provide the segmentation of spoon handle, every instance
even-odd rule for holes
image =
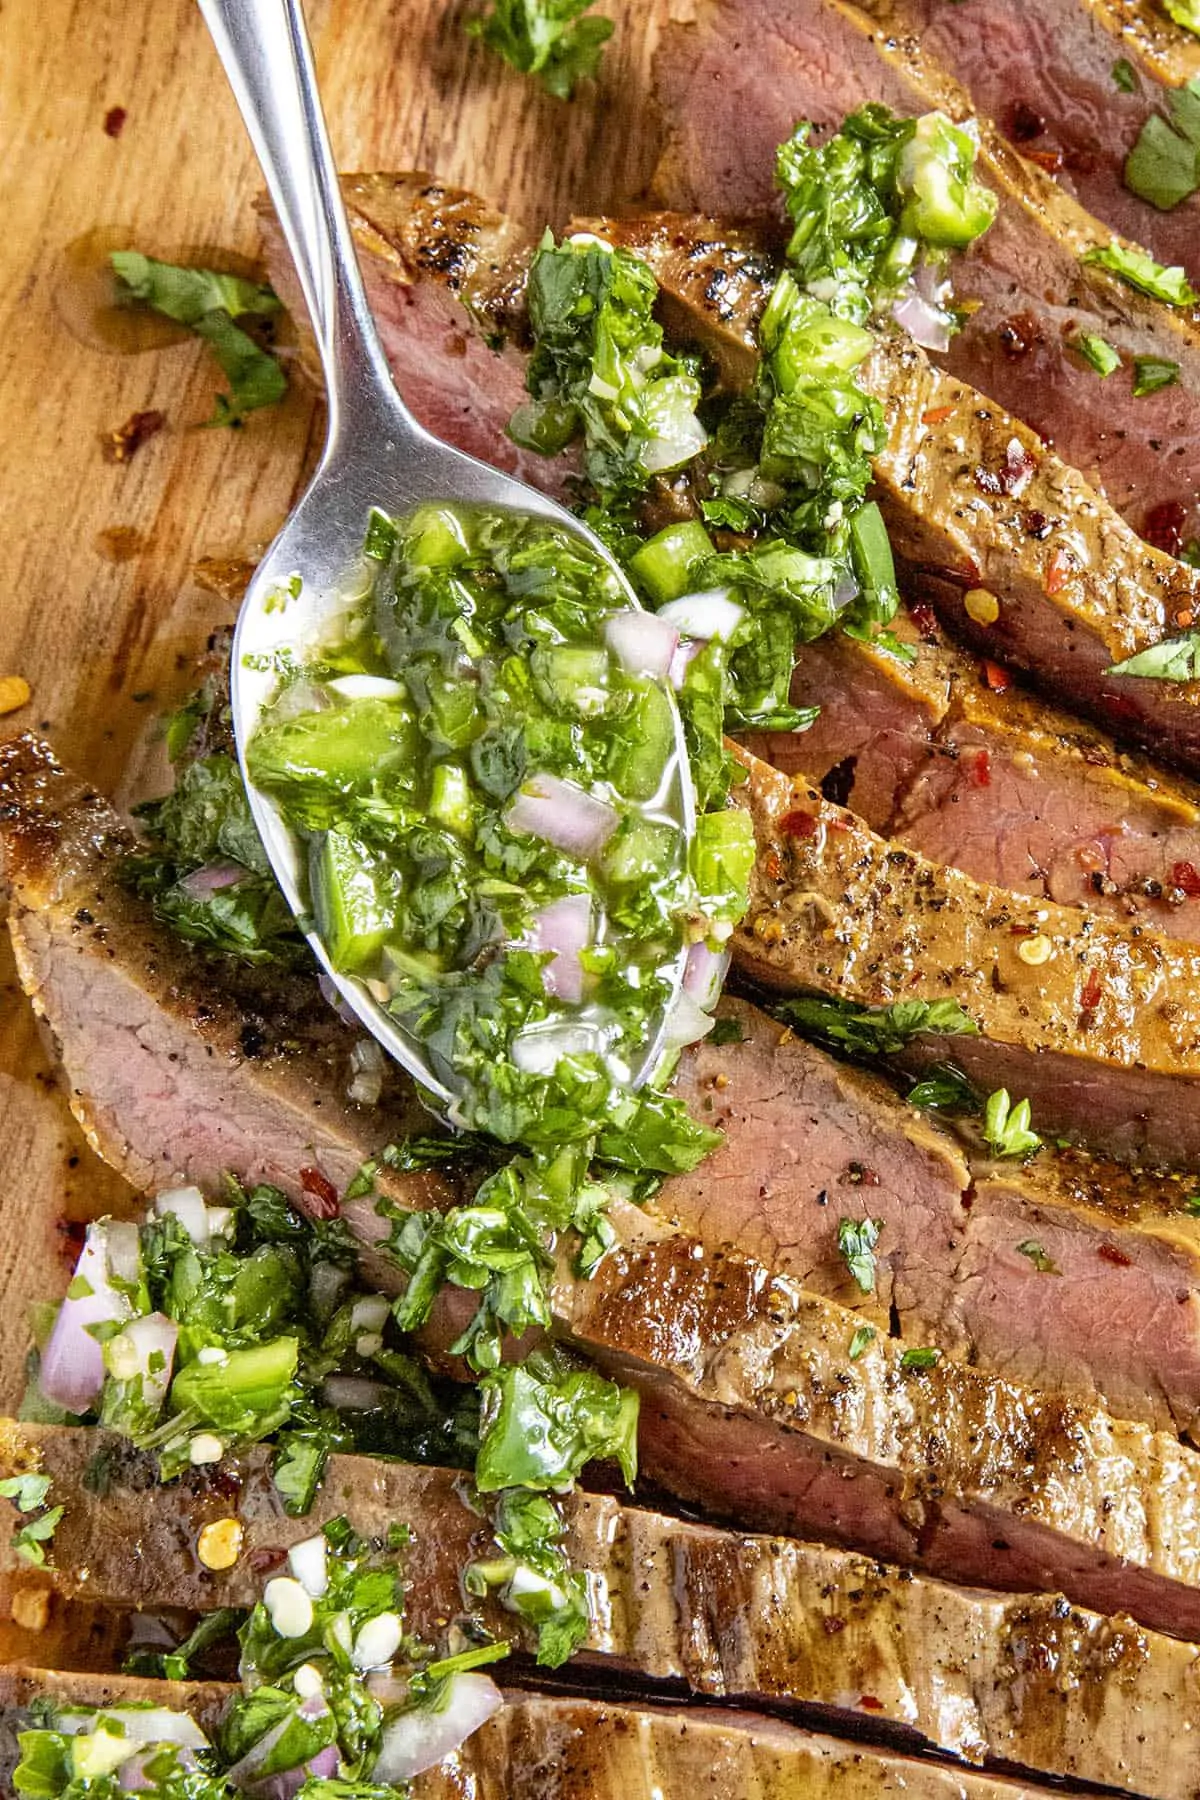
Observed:
[[[386,423],[388,438],[426,436],[395,391],[369,311],[320,104],[311,48],[299,0],[198,0],[251,139],[296,269],[312,322],[327,389],[329,409],[328,447],[369,425]]]

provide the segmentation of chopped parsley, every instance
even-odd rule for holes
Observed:
[[[1124,184],[1135,194],[1163,212],[1175,208],[1200,188],[1200,80],[1195,80],[1166,96],[1170,119],[1153,112],[1144,123],[1124,166]]]
[[[926,1370],[936,1366],[942,1354],[939,1349],[930,1347],[912,1347],[902,1352],[899,1365],[902,1370]]]
[[[740,1043],[745,1040],[745,1032],[741,1021],[734,1017],[717,1017],[707,1042],[717,1047]]]
[[[1018,1253],[1024,1256],[1030,1261],[1037,1272],[1054,1275],[1061,1275],[1061,1270],[1037,1240],[1027,1239],[1016,1245]]]
[[[955,1000],[897,1002],[885,1007],[861,1007],[844,1000],[804,998],[778,1003],[772,1009],[783,1022],[828,1041],[846,1053],[861,1057],[884,1057],[898,1054],[918,1034],[978,1035],[978,1026]]]
[[[491,0],[489,11],[466,20],[466,30],[520,73],[535,75],[549,94],[561,99],[570,99],[579,80],[596,77],[604,45],[615,30],[612,20],[602,16],[585,16],[596,0]]]
[[[1007,1090],[1002,1088],[990,1094],[984,1105],[983,1132],[986,1143],[998,1157],[1026,1157],[1042,1147],[1042,1139],[1030,1128],[1031,1111],[1028,1099],[1023,1099],[1014,1105]]]
[[[856,1328],[851,1338],[848,1351],[849,1359],[855,1361],[859,1360],[877,1336],[875,1327],[869,1324],[865,1324]]]
[[[1193,306],[1200,297],[1190,285],[1181,265],[1163,266],[1146,253],[1131,246],[1114,243],[1086,251],[1081,258],[1083,264],[1103,268],[1137,291],[1175,307]]]
[[[52,1479],[43,1473],[29,1472],[0,1481],[0,1497],[11,1500],[20,1515],[35,1515],[24,1518],[12,1535],[11,1546],[21,1560],[34,1566],[44,1566],[47,1560],[47,1547],[63,1515],[64,1506],[45,1507]]]
[[[1171,360],[1150,356],[1134,358],[1132,393],[1137,397],[1145,396],[1177,383],[1179,378],[1179,364]]]
[[[950,1065],[943,1065],[910,1089],[906,1097],[909,1104],[922,1109],[960,1114],[971,1114],[979,1111],[978,1096],[962,1071]]]
[[[110,260],[125,297],[188,327],[206,343],[229,383],[229,393],[218,395],[212,424],[240,426],[248,413],[277,403],[286,392],[287,380],[279,360],[233,321],[247,317],[270,322],[281,310],[280,300],[268,286],[202,268],[189,268],[162,262],[135,251],[112,252]]]
[[[1169,681],[1185,681],[1200,678],[1200,631],[1190,630],[1177,637],[1165,639],[1109,668],[1105,673]]]
[[[876,1265],[875,1250],[883,1225],[883,1221],[869,1218],[859,1219],[841,1218],[837,1228],[838,1249],[850,1273],[863,1295],[873,1293],[876,1283]]]
[[[1132,93],[1137,91],[1138,85],[1136,73],[1130,61],[1125,58],[1120,58],[1112,65],[1111,76],[1115,86],[1124,93]]]

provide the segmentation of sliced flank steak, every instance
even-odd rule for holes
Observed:
[[[840,1064],[741,1002],[726,998],[722,1011],[743,1041],[686,1051],[677,1084],[699,1116],[721,1127],[726,1142],[695,1174],[669,1180],[655,1202],[659,1215],[711,1248],[741,1250],[886,1328],[894,1315],[901,1334],[1019,1380],[1033,1379],[1159,1428],[1194,1431],[1200,1411],[1200,1222],[1185,1210],[1190,1186],[1096,1165],[1065,1186],[1049,1153],[1018,1177],[974,1180],[949,1134],[905,1105],[889,1086]],[[222,1173],[265,1174],[300,1199],[319,1191],[313,1169],[339,1187],[389,1140],[414,1128],[400,1087],[381,1107],[351,1106],[341,1099],[354,1033],[302,992],[284,1061],[207,1054],[217,1027],[242,1015],[243,970],[184,951],[114,879],[108,857],[124,838],[94,837],[98,803],[28,743],[9,762],[9,878],[16,892],[12,920],[24,973],[60,1045],[75,1107],[100,1153],[143,1189],[182,1177],[213,1189]],[[881,1222],[874,1287],[862,1292],[837,1244],[842,1219]],[[411,1205],[446,1204],[455,1189],[430,1177],[391,1177],[391,1196]],[[22,863],[29,781],[33,812],[59,848],[52,866]],[[1045,1240],[1061,1278],[1051,1280],[1017,1246]],[[367,1202],[346,1208],[366,1242],[384,1228]],[[168,1045],[171,1086],[166,1088],[139,1046]],[[93,832],[85,870],[70,849],[86,837],[81,821]],[[168,985],[146,980],[147,963],[177,971]],[[114,1019],[134,1051],[113,1055]],[[187,996],[202,986],[206,1012],[199,1023]],[[309,1072],[296,1106],[298,1071]],[[314,1149],[313,1118],[326,1134]]]
[[[1197,450],[1200,445],[1200,317],[1144,296],[1080,257],[1115,239],[1045,172],[1016,153],[991,121],[976,115],[980,141],[979,174],[1002,201],[996,223],[957,262],[957,296],[973,310],[939,363],[1039,431],[1141,531],[1164,505],[1180,508],[1185,537],[1200,527]],[[657,60],[657,92],[672,136],[656,184],[669,205],[702,212],[746,213],[773,205],[774,152],[801,118],[836,130],[846,113],[875,100],[909,116],[938,108],[961,120],[972,115],[969,97],[913,36],[880,25],[846,0],[701,0],[694,24],[668,27]],[[1134,396],[1129,365],[1102,385],[1069,345],[1080,329],[1104,337],[1127,357],[1154,355],[1179,365],[1179,381],[1148,396]]]
[[[1093,714],[1111,730],[1200,769],[1200,684],[1105,676],[1106,669],[1180,629],[1180,620],[1200,616],[1200,574],[1141,541],[1082,479],[1014,420],[929,364],[916,345],[882,343],[863,377],[885,404],[893,431],[875,471],[897,553],[908,562],[912,595],[933,600],[988,658],[1019,664],[1042,686]],[[364,272],[389,359],[412,406],[431,428],[502,467],[517,467],[506,425],[522,395],[522,282],[527,259],[498,215],[476,198],[417,176],[345,177]],[[661,284],[667,324],[684,337],[699,337],[716,357],[730,386],[744,386],[753,372],[756,321],[772,276],[763,238],[712,219],[650,214],[624,220],[579,220],[645,256]],[[564,475],[560,461],[527,455],[520,471],[537,484],[558,490]],[[271,216],[263,221],[273,278],[286,294],[292,277]],[[981,589],[998,613],[991,626],[980,626],[963,600]],[[1156,832],[1154,799],[1134,792],[1128,811]],[[874,685],[878,679],[867,652],[851,663],[855,680]],[[446,249],[443,215],[455,219],[454,256]],[[1010,477],[1010,449],[1015,442],[1022,460],[1016,481]],[[1106,798],[1098,785],[1089,792],[1089,816]],[[1162,880],[1151,858],[1145,879]],[[1128,872],[1141,876],[1140,856]]]
[[[1034,1800],[1048,1791],[1018,1778],[975,1773],[859,1743],[847,1743],[773,1718],[727,1709],[665,1707],[561,1693],[528,1692],[505,1686],[502,1706],[451,1754],[404,1785],[410,1800],[583,1800],[727,1800],[739,1794],[762,1800],[904,1800]],[[233,1691],[230,1687],[18,1668],[0,1671],[0,1780],[7,1780],[16,1762],[16,1736],[28,1721],[28,1705],[42,1696],[61,1706],[141,1705],[188,1711],[211,1736]]]
[[[889,31],[919,35],[923,52],[949,71],[1022,156],[1046,171],[1098,219],[1151,251],[1162,264],[1181,264],[1200,279],[1200,198],[1187,194],[1166,208],[1154,205],[1125,182],[1125,163],[1151,113],[1168,116],[1171,89],[1200,74],[1200,41],[1175,27],[1177,72],[1172,79],[1153,71],[1157,60],[1134,22],[1122,17],[1129,7],[1078,0],[962,0],[951,6],[937,0],[859,0],[863,10]],[[1114,79],[1114,63],[1123,58],[1133,72],[1122,81]],[[1166,25],[1163,8],[1154,0],[1154,9]]]
[[[850,812],[830,805],[802,776],[790,777],[742,754],[749,779],[735,792],[753,816],[759,849],[749,911],[734,937],[735,961],[746,976],[777,992],[817,994],[867,1007],[905,1001],[957,1000],[975,1023],[977,1034],[915,1038],[899,1058],[911,1070],[950,1058],[982,1093],[1002,1087],[1030,1099],[1039,1127],[1130,1162],[1198,1169],[1200,1161],[1200,947],[1158,936],[1140,925],[1119,926],[1088,913],[989,887],[878,837]]]
[[[590,1638],[571,1667],[589,1666],[610,1681],[681,1682],[701,1697],[807,1710],[836,1727],[869,1723],[912,1748],[921,1743],[976,1763],[994,1762],[1180,1800],[1200,1785],[1200,1702],[1194,1698],[1197,1647],[1070,1607],[1056,1596],[992,1594],[949,1587],[848,1553],[800,1541],[733,1534],[576,1491],[562,1500],[572,1562],[587,1572],[599,1601]],[[258,1448],[227,1468],[226,1488],[191,1475],[164,1491],[153,1485],[148,1458],[100,1431],[6,1425],[0,1433],[0,1466],[8,1470],[35,1458],[70,1500],[55,1537],[55,1569],[19,1579],[52,1584],[62,1596],[150,1610],[167,1602],[199,1613],[252,1603],[261,1589],[264,1562],[340,1514],[363,1536],[383,1535],[398,1516],[411,1527],[412,1543],[404,1552],[410,1629],[436,1645],[462,1611],[459,1560],[487,1550],[486,1524],[463,1504],[461,1480],[451,1472],[335,1456],[310,1516],[289,1520],[269,1500],[269,1452]],[[207,1522],[235,1515],[245,1530],[241,1553],[231,1570],[206,1572],[198,1565],[194,1545]],[[516,1616],[488,1603],[480,1618],[519,1653],[528,1646]],[[80,1483],[84,1469],[101,1448],[112,1477],[101,1493]],[[1065,1692],[1088,1694],[1088,1706],[1061,1704]]]

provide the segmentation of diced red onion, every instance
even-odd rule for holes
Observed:
[[[159,1409],[165,1400],[171,1379],[179,1329],[176,1323],[161,1313],[157,1312],[135,1318],[106,1345],[107,1366],[118,1379],[129,1380],[141,1375],[143,1397],[147,1404]]]
[[[550,1075],[562,1058],[593,1054],[602,1055],[608,1047],[611,1035],[600,1026],[584,1022],[556,1023],[529,1026],[513,1038],[511,1045],[512,1062],[523,1074]]]
[[[318,976],[318,987],[323,997],[343,1022],[355,1026],[359,1024],[357,1015],[327,974],[322,970]]]
[[[672,687],[677,691],[681,690],[685,683],[688,669],[693,660],[704,652],[705,645],[702,641],[694,640],[680,643],[673,656],[669,672],[669,677]]]
[[[630,609],[610,616],[605,623],[605,636],[608,646],[625,672],[661,679],[667,675],[678,640],[678,630],[660,615]]]
[[[214,893],[235,885],[248,873],[243,866],[231,861],[222,861],[203,865],[182,878],[179,885],[191,899],[204,899]]]
[[[385,1724],[379,1754],[371,1774],[372,1781],[385,1784],[407,1781],[444,1760],[503,1706],[503,1696],[491,1678],[477,1672],[465,1672],[450,1677],[444,1703],[436,1710],[417,1707],[398,1714]]]
[[[713,951],[706,942],[701,941],[689,948],[682,989],[704,1011],[711,1011],[719,998],[730,961],[729,951]]]
[[[543,983],[548,994],[570,1004],[579,1004],[583,998],[584,972],[579,953],[588,945],[591,922],[591,900],[589,894],[567,894],[534,914],[527,941],[528,947],[540,953],[552,952],[552,960],[543,967]]]
[[[152,1791],[157,1785],[147,1766],[153,1757],[159,1754],[159,1748],[153,1746],[138,1752],[119,1767],[117,1774],[118,1786],[126,1793],[138,1793]]]
[[[355,1411],[369,1411],[386,1404],[394,1391],[385,1384],[363,1377],[347,1375],[331,1375],[325,1379],[322,1388],[324,1403],[338,1410]]]
[[[685,990],[680,990],[665,1023],[663,1048],[682,1047],[700,1040],[712,1030],[716,1020],[709,1013],[705,1012]]]
[[[685,595],[661,607],[657,616],[671,624],[683,637],[705,640],[729,638],[744,616],[744,609],[730,598],[728,587]]]
[[[921,346],[932,351],[943,352],[949,348],[951,340],[950,322],[947,316],[914,290],[893,305],[892,311],[895,321]]]
[[[593,796],[577,785],[547,773],[537,773],[527,778],[504,816],[510,830],[536,836],[568,854],[586,860],[601,850],[617,826],[620,817],[612,805]]]
[[[110,1284],[108,1262],[108,1228],[105,1223],[90,1224],[73,1276],[86,1282],[91,1292],[63,1299],[41,1361],[38,1382],[44,1398],[75,1414],[83,1414],[96,1402],[104,1383],[105,1369],[102,1348],[86,1327],[98,1323],[128,1317],[129,1302]]]
[[[207,1248],[210,1235],[208,1212],[203,1193],[196,1186],[186,1186],[160,1192],[154,1199],[154,1210],[159,1217],[174,1216],[193,1244],[199,1248]]]

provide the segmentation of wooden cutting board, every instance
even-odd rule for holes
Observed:
[[[77,267],[88,234],[174,260],[236,261],[257,252],[250,202],[261,184],[239,119],[193,0],[0,0],[0,165],[5,172],[0,272],[0,675],[23,674],[33,690],[28,706],[0,720],[0,732],[43,729],[70,763],[120,800],[144,790],[154,754],[148,720],[187,691],[189,662],[226,610],[189,579],[196,560],[265,544],[283,518],[320,425],[318,403],[301,388],[240,431],[204,428],[218,383],[203,348],[190,341],[131,355],[97,346],[93,312]],[[564,105],[486,54],[461,29],[476,0],[311,0],[310,13],[334,150],[343,169],[427,167],[538,225],[630,200],[647,184],[659,146],[648,77],[653,45],[668,14],[687,16],[687,0],[600,0],[617,25],[600,82]],[[129,1191],[85,1148],[13,971],[6,937],[0,952],[0,1408],[11,1407],[21,1389],[28,1302],[64,1287],[68,1240],[61,1223],[129,1206]],[[165,412],[167,426],[122,467],[104,461],[101,437],[144,408]]]

